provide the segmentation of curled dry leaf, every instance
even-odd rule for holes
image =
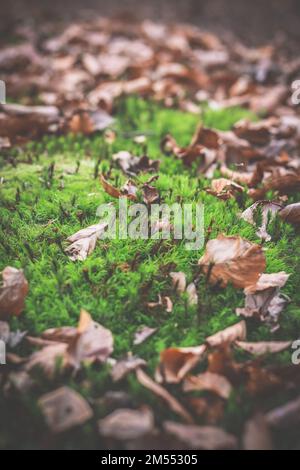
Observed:
[[[124,378],[130,372],[135,370],[139,367],[145,366],[146,365],[146,361],[138,357],[134,356],[128,356],[128,357],[117,362],[116,363],[113,367],[111,373],[112,378],[114,382],[116,382]]]
[[[271,428],[278,429],[290,428],[294,425],[300,423],[300,396],[295,399],[266,413],[265,417],[268,424]]]
[[[102,185],[102,186],[106,193],[115,198],[126,197],[131,200],[135,201],[137,199],[136,194],[137,189],[133,183],[130,180],[126,182],[124,186],[120,190],[111,185],[104,177],[102,174],[100,177],[100,181]]]
[[[69,130],[76,134],[80,133],[86,135],[88,135],[98,131],[102,131],[114,123],[114,119],[107,113],[103,110],[93,111],[82,111],[75,112],[69,122]]]
[[[93,415],[92,409],[86,400],[76,392],[68,387],[64,386],[42,396],[38,401],[38,403],[45,418],[47,424],[53,433],[59,433],[70,429],[76,426],[81,425],[90,419]]]
[[[279,288],[283,287],[286,283],[290,276],[290,275],[283,271],[276,273],[265,273],[260,276],[256,284],[245,289],[245,293],[258,292],[263,291],[270,288],[275,288],[273,287]]]
[[[27,140],[33,138],[37,138],[44,134],[49,132],[53,126],[58,126],[59,122],[59,109],[53,106],[26,106],[14,104],[7,104],[3,105],[0,105],[0,137],[8,138],[15,143],[19,138]]]
[[[264,240],[269,241],[271,240],[271,236],[267,233],[267,225],[273,221],[277,212],[281,211],[282,205],[278,203],[270,201],[257,201],[244,211],[241,215],[242,219],[253,225],[259,225],[258,231],[256,233],[258,237]]]
[[[290,275],[284,272],[278,272],[280,273],[266,274],[262,274],[256,284],[245,289],[246,296],[245,299],[245,307],[236,309],[236,314],[248,317],[255,317],[266,323],[271,327],[272,331],[276,331],[279,327],[278,323],[279,315],[289,300],[288,297],[280,293],[279,289],[284,286]]]
[[[141,369],[137,369],[136,373],[137,379],[141,385],[148,389],[165,401],[172,411],[182,418],[186,422],[190,423],[194,422],[191,416],[185,408],[180,404],[178,400],[173,397],[169,392],[160,385],[154,381]]]
[[[105,362],[113,350],[113,338],[111,332],[98,323],[94,322],[88,312],[82,310],[80,314],[79,326],[75,329],[66,327],[48,330],[44,333],[45,337],[34,343],[38,346],[42,346],[42,349],[31,354],[24,366],[25,371],[29,371],[36,367],[40,367],[49,378],[52,378],[56,370],[58,363],[62,370],[68,368],[79,369],[82,361],[93,362]]]
[[[245,351],[255,355],[259,355],[272,354],[280,352],[290,347],[292,343],[291,341],[257,342],[250,342],[236,341],[234,345]]]
[[[148,184],[144,184],[142,188],[143,194],[143,199],[146,204],[149,205],[158,201],[160,197],[159,191],[154,187]]]
[[[140,157],[132,155],[129,151],[121,151],[114,155],[113,156],[113,160],[117,162],[117,163],[124,173],[133,176],[141,172],[157,172],[159,168],[160,162],[159,160],[153,160],[149,159],[149,157],[145,155]]]
[[[188,299],[188,304],[189,306],[193,306],[198,304],[198,296],[196,286],[193,281],[192,283],[191,283],[187,286],[186,291]]]
[[[196,286],[193,282],[191,283],[186,287],[186,278],[185,273],[181,272],[172,272],[171,271],[170,276],[172,279],[172,283],[176,291],[180,294],[186,292],[188,300],[188,303],[190,306],[199,304],[198,303],[198,298]]]
[[[266,265],[265,257],[261,246],[250,242],[240,237],[227,237],[223,235],[219,235],[216,239],[211,240],[207,243],[205,253],[199,261],[199,265],[203,268],[204,272],[209,276],[209,281],[212,283],[220,282],[224,288],[230,281],[236,288],[244,288],[252,285],[256,283],[260,275],[264,272]]]
[[[68,237],[67,241],[71,243],[65,250],[71,260],[74,261],[78,260],[82,261],[86,259],[88,255],[92,253],[95,248],[97,240],[103,235],[108,225],[107,223],[100,223],[88,227],[84,229],[80,230],[73,235]]]
[[[15,347],[22,342],[27,333],[26,331],[23,332],[19,330],[12,332],[8,323],[3,321],[0,321],[0,340],[5,341],[3,342],[11,348]]]
[[[91,315],[84,310],[81,310],[79,323],[77,330],[78,334],[70,343],[68,349],[68,354],[70,363],[75,369],[80,367],[80,363],[83,361],[104,363],[113,351],[113,337],[111,331],[105,328],[98,323],[93,321]]]
[[[300,203],[294,203],[296,204],[291,204],[285,207],[281,210],[279,214],[282,219],[287,222],[296,226],[300,226]]]
[[[232,391],[232,387],[230,383],[227,378],[221,375],[209,372],[205,372],[196,376],[190,376],[185,379],[183,383],[183,389],[185,392],[196,391],[210,391],[220,396],[221,398],[228,399]]]
[[[232,449],[237,448],[237,439],[233,435],[226,432],[220,428],[212,426],[206,426],[186,425],[170,421],[167,421],[163,423],[165,431],[180,440],[191,449],[215,450]]]
[[[172,272],[169,274],[172,279],[172,283],[176,291],[181,294],[184,292],[185,292],[186,286],[186,277],[184,272]]]
[[[217,347],[223,345],[227,343],[231,343],[239,339],[242,340],[246,339],[246,324],[245,320],[235,324],[206,338],[206,343],[211,347]]]
[[[157,328],[152,328],[145,326],[140,328],[135,332],[133,344],[135,345],[138,345],[142,343],[151,336],[157,331]]]
[[[220,199],[225,200],[235,197],[238,193],[242,193],[244,188],[240,185],[232,181],[225,178],[221,178],[219,179],[212,180],[211,184],[211,188],[206,190],[206,192],[210,194],[215,196]]]
[[[180,348],[169,348],[161,352],[160,357],[160,363],[156,373],[157,380],[160,382],[164,381],[168,383],[179,383],[192,368],[203,358],[206,351],[206,345],[201,345],[196,347]]]
[[[13,267],[7,266],[2,272],[2,285],[0,285],[0,319],[5,319],[12,315],[19,316],[24,308],[25,300],[29,289],[28,283],[24,275],[22,270],[17,269]]]
[[[119,409],[102,419],[98,421],[98,426],[99,432],[102,437],[111,438],[119,440],[129,440],[138,438],[152,431],[154,427],[154,419],[153,414],[150,408],[145,406],[138,410],[128,409]]]
[[[171,313],[173,309],[173,304],[171,299],[170,298],[170,297],[158,295],[158,301],[156,302],[149,302],[147,303],[147,307],[152,309],[153,308],[159,307],[163,307],[167,313]]]
[[[64,370],[69,364],[67,353],[68,344],[64,343],[53,343],[45,346],[41,349],[31,354],[28,359],[24,366],[24,370],[28,372],[37,367],[42,369],[44,373],[47,377],[52,378],[57,369],[58,365]]]
[[[263,415],[257,415],[247,421],[245,425],[242,439],[243,445],[243,450],[272,450],[272,439],[269,427]]]

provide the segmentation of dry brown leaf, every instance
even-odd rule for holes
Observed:
[[[219,178],[221,179],[216,179],[212,180],[211,185],[211,189],[207,189],[206,192],[210,194],[215,196],[220,199],[225,200],[235,197],[238,193],[242,193],[244,188],[240,185],[232,181],[225,178]]]
[[[0,285],[0,319],[4,319],[8,318],[12,315],[19,316],[24,309],[25,301],[29,288],[28,283],[24,275],[22,270],[17,269],[13,267],[7,266],[2,272],[2,285]]]
[[[106,193],[115,198],[117,198],[121,197],[121,193],[120,190],[111,185],[104,177],[102,174],[100,177],[100,181],[102,185],[102,186]]]
[[[184,292],[185,292],[186,286],[186,278],[185,273],[181,272],[172,272],[169,274],[172,279],[172,283],[176,291],[181,294]]]
[[[289,429],[294,425],[299,423],[300,419],[300,397],[299,397],[286,403],[268,412],[265,416],[267,422],[269,426],[275,429]]]
[[[108,225],[107,223],[100,223],[88,227],[84,229],[80,230],[68,238],[67,241],[71,243],[65,250],[71,260],[74,261],[78,260],[82,261],[86,259],[88,255],[92,253],[95,248],[97,240],[103,235]]]
[[[263,291],[270,288],[275,288],[273,287],[279,288],[283,287],[286,283],[290,276],[290,275],[283,271],[276,273],[265,273],[260,276],[256,284],[252,286],[250,286],[245,289],[245,293],[251,293]]]
[[[221,397],[221,398],[228,399],[232,391],[232,387],[230,383],[227,378],[221,375],[210,372],[205,372],[196,376],[190,376],[186,377],[183,383],[183,391],[187,392],[194,391],[209,391],[215,393]]]
[[[133,344],[135,345],[138,345],[142,343],[151,336],[157,331],[157,328],[152,328],[145,326],[140,328],[135,332]]]
[[[146,361],[138,357],[134,356],[128,356],[128,357],[124,359],[117,362],[116,363],[113,367],[111,371],[111,375],[114,382],[116,382],[122,379],[129,373],[135,370],[139,367],[145,366],[146,365]]]
[[[41,349],[31,354],[28,359],[24,366],[25,371],[29,372],[30,371],[37,367],[42,369],[45,375],[49,378],[53,378],[55,372],[59,370],[58,367],[64,370],[69,364],[67,355],[67,351],[68,345],[65,343],[59,343],[53,342],[53,344],[47,345]]]
[[[215,394],[206,394],[206,396],[196,397],[193,396],[189,397],[185,397],[187,402],[197,417],[200,417],[205,423],[209,425],[213,425],[219,422],[222,418],[224,414],[225,404],[225,400],[221,398]]]
[[[142,385],[164,400],[173,412],[179,416],[185,421],[189,423],[193,423],[193,419],[191,416],[179,402],[179,401],[172,396],[169,392],[160,385],[152,380],[142,369],[137,369],[136,373],[137,379],[141,385]]]
[[[160,197],[159,191],[154,187],[148,184],[144,184],[142,188],[143,194],[143,199],[146,204],[149,205],[151,204],[159,201]]]
[[[272,354],[280,352],[287,349],[291,346],[292,342],[290,341],[281,341],[259,342],[250,342],[236,341],[234,345],[245,351],[258,356],[268,354]]]
[[[159,160],[153,160],[149,159],[149,157],[145,155],[140,157],[134,155],[127,151],[121,151],[113,155],[113,160],[117,162],[117,163],[124,173],[133,176],[141,172],[157,172],[159,168],[160,162]]]
[[[242,439],[243,445],[243,450],[272,450],[272,439],[270,431],[265,418],[261,415],[256,415],[245,423],[244,431]]]
[[[23,340],[27,333],[26,331],[22,332],[23,331],[17,330],[12,332],[8,323],[3,321],[0,321],[0,340],[5,341],[3,342],[11,348],[13,348],[20,344],[22,340]]]
[[[238,288],[245,288],[256,283],[260,275],[264,272],[266,265],[265,257],[261,246],[250,242],[240,237],[227,237],[223,235],[219,235],[216,239],[211,240],[207,243],[205,253],[200,260],[198,264],[202,266],[204,272],[210,274],[209,279],[211,283],[221,282],[221,286],[225,287],[229,282]]]
[[[99,432],[102,437],[115,439],[123,441],[124,440],[130,440],[138,438],[151,432],[154,427],[154,419],[153,414],[150,408],[145,406],[138,410],[128,409],[119,409],[102,419],[98,421],[98,426]]]
[[[102,186],[106,193],[115,198],[126,197],[131,200],[134,201],[137,199],[136,194],[137,189],[133,183],[130,180],[126,182],[124,186],[120,190],[111,185],[104,177],[102,174],[100,177],[100,181],[102,185]]]
[[[193,281],[192,283],[191,283],[187,286],[186,291],[187,296],[188,300],[188,304],[189,306],[193,306],[198,304],[198,296],[196,286]]]
[[[206,345],[201,345],[196,347],[178,348],[169,348],[161,352],[160,357],[160,363],[156,373],[157,380],[160,382],[175,383],[179,383],[192,368],[203,358],[206,351]]]
[[[78,334],[71,342],[68,347],[67,354],[68,352],[68,360],[75,369],[79,368],[82,361],[94,362],[96,361],[101,363],[106,361],[107,359],[113,351],[113,337],[111,331],[105,328],[98,323],[93,321],[91,316],[89,313],[82,309],[80,314],[80,318],[77,330]]]
[[[259,220],[261,225],[259,227],[257,233],[256,231],[257,236],[263,240],[270,241],[272,237],[268,234],[267,229],[268,224],[273,221],[277,212],[281,211],[282,205],[278,203],[270,201],[257,201],[244,211],[241,215],[242,219],[253,225],[256,225],[256,220]]]
[[[43,334],[44,338],[33,338],[33,343],[29,337],[29,341],[33,344],[43,348],[31,354],[24,367],[27,372],[36,367],[40,367],[49,378],[52,378],[58,366],[63,370],[67,368],[78,370],[82,361],[93,362],[104,362],[113,351],[113,338],[111,332],[97,323],[93,321],[89,313],[81,309],[79,324],[77,328],[68,327],[46,330]]]
[[[217,347],[226,343],[231,343],[239,339],[242,340],[246,339],[246,321],[242,321],[237,323],[206,338],[206,343],[211,347]]]
[[[236,309],[237,315],[241,315],[247,317],[255,317],[266,323],[271,327],[272,331],[276,331],[279,327],[278,323],[279,315],[289,300],[288,297],[280,293],[280,287],[283,287],[289,278],[289,274],[283,272],[267,274],[262,274],[255,285],[249,286],[245,289],[245,307]]]
[[[300,203],[294,203],[296,204],[291,204],[285,207],[281,210],[279,214],[281,218],[287,222],[292,224],[298,226],[300,225]]]
[[[191,449],[216,450],[229,449],[233,449],[237,448],[237,439],[233,435],[226,432],[220,428],[211,426],[207,426],[185,425],[167,420],[164,424],[164,428],[167,433],[179,439]]]
[[[72,133],[76,134],[80,133],[86,135],[88,135],[98,131],[102,131],[111,125],[115,121],[109,114],[102,110],[92,112],[82,110],[74,113],[69,123],[69,129]]]
[[[163,296],[159,295],[158,297],[158,301],[156,302],[149,302],[147,303],[147,307],[151,309],[154,308],[160,307],[164,308],[167,313],[171,313],[173,309],[173,304],[171,299],[167,296]]]
[[[38,403],[45,418],[47,425],[53,433],[59,433],[70,429],[76,426],[84,424],[87,421],[93,416],[92,410],[88,403],[83,397],[73,390],[65,386],[42,396],[38,401]]]

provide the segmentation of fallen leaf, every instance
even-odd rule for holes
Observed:
[[[177,292],[181,294],[184,292],[185,292],[186,286],[186,278],[185,273],[181,272],[172,272],[169,274],[172,279],[172,282],[174,287]]]
[[[173,309],[173,304],[170,298],[170,297],[158,295],[158,301],[156,302],[148,302],[147,305],[148,308],[153,309],[151,308],[163,307],[167,313],[171,313]]]
[[[243,288],[255,284],[258,279],[260,274],[264,272],[266,265],[265,257],[261,246],[252,243],[240,237],[227,237],[223,235],[219,235],[216,239],[211,240],[207,243],[205,253],[200,260],[198,264],[202,267],[205,273],[210,273],[209,280],[212,283],[220,282],[223,288],[230,282],[237,288]]]
[[[137,199],[136,194],[137,189],[133,183],[129,180],[120,190],[111,185],[104,177],[102,174],[100,177],[100,181],[106,193],[115,198],[126,197],[131,200],[135,201]]]
[[[218,374],[213,373],[209,372],[205,372],[196,376],[190,376],[186,377],[183,383],[183,392],[198,391],[209,391],[215,393],[224,399],[228,399],[232,391],[232,387],[230,383],[227,378]]]
[[[73,235],[67,238],[67,241],[71,243],[65,250],[71,260],[74,261],[78,260],[82,261],[86,259],[88,255],[92,253],[95,248],[97,240],[102,236],[106,229],[108,225],[107,223],[100,223],[88,227],[84,229],[80,230]]]
[[[276,331],[279,327],[278,323],[279,315],[290,299],[286,296],[281,294],[279,289],[284,286],[289,276],[290,275],[283,272],[268,274],[262,274],[258,280],[257,283],[252,286],[248,286],[245,290],[246,295],[245,298],[245,307],[236,309],[237,315],[241,315],[247,317],[255,317],[266,323],[271,327],[272,331]]]
[[[68,360],[75,369],[79,368],[82,361],[94,362],[97,361],[103,364],[113,351],[113,337],[111,331],[94,321],[89,313],[82,309],[80,314],[80,318],[77,330],[78,334],[71,342],[68,347],[67,354],[68,352]]]
[[[148,184],[144,184],[142,188],[143,194],[143,199],[146,204],[149,205],[153,203],[158,202],[160,197],[159,191],[154,187]]]
[[[167,433],[179,439],[191,449],[216,450],[233,449],[237,448],[237,439],[233,435],[226,432],[220,428],[211,426],[206,426],[186,425],[170,421],[164,421],[164,428]]]
[[[268,354],[272,354],[280,352],[287,349],[291,346],[292,342],[290,341],[286,341],[254,342],[250,342],[236,341],[234,345],[245,351],[258,356]]]
[[[294,425],[299,423],[300,419],[300,397],[299,397],[286,403],[285,404],[275,408],[266,413],[265,417],[266,421],[271,428],[278,429],[290,429]]]
[[[128,440],[135,439],[149,433],[154,428],[154,419],[152,411],[147,407],[145,406],[138,410],[128,409],[119,409],[102,419],[98,421],[98,426],[99,432],[102,437],[111,438],[119,440]]]
[[[38,367],[43,370],[44,374],[49,378],[53,378],[55,372],[59,370],[58,365],[63,370],[69,366],[69,363],[67,355],[67,349],[68,345],[65,343],[55,343],[47,345],[42,348],[42,349],[31,354],[28,359],[24,366],[24,371],[29,372]]]
[[[267,225],[273,221],[277,212],[281,211],[282,205],[278,203],[270,201],[257,201],[248,208],[241,214],[241,218],[253,225],[259,225],[258,231],[256,232],[257,236],[263,240],[270,241],[272,237],[267,233]]]
[[[246,337],[246,321],[242,321],[237,323],[206,338],[206,343],[211,347],[217,347],[226,343],[231,343],[239,339],[243,341]]]
[[[160,357],[160,363],[156,373],[157,380],[160,382],[175,383],[179,383],[192,368],[203,358],[206,351],[206,345],[201,345],[196,347],[178,348],[168,348],[161,352]]]
[[[89,135],[98,131],[102,131],[111,125],[115,121],[109,114],[102,110],[96,111],[86,111],[82,110],[73,114],[73,115],[69,122],[69,129],[72,133],[76,134],[80,133],[85,135]]]
[[[179,401],[172,396],[169,392],[160,385],[155,382],[141,369],[137,369],[136,373],[137,379],[141,385],[142,385],[164,400],[173,412],[180,416],[183,420],[189,423],[193,423],[193,419],[191,416],[184,408],[179,402]]]
[[[273,450],[272,439],[271,434],[269,428],[265,419],[262,415],[256,415],[245,423],[244,432],[242,437],[243,447],[244,450]]]
[[[64,386],[42,396],[38,401],[38,403],[45,418],[47,425],[53,433],[59,433],[70,429],[76,426],[84,424],[87,421],[93,416],[92,410],[88,403],[83,397],[73,390],[68,387]]]
[[[140,328],[135,332],[133,344],[135,345],[138,345],[142,343],[151,336],[157,331],[157,328],[152,328],[145,326]]]
[[[157,172],[159,168],[160,162],[159,160],[153,160],[149,159],[149,157],[145,155],[140,157],[132,155],[129,151],[121,151],[114,155],[113,156],[113,160],[116,161],[119,166],[123,171],[126,174],[133,176],[141,172]]]
[[[14,331],[14,332],[10,331],[10,327],[8,323],[3,321],[0,321],[0,340],[4,341],[10,348],[13,348],[20,344],[26,335],[28,333],[25,331],[23,332],[19,330]]]
[[[289,223],[297,226],[300,225],[300,203],[294,203],[296,204],[291,204],[285,207],[281,210],[279,214],[281,218],[285,221]]]
[[[233,181],[229,180],[225,178],[219,178],[221,179],[216,179],[212,180],[211,185],[211,189],[207,189],[206,192],[217,197],[218,198],[223,200],[227,200],[236,196],[237,193],[242,193],[243,191],[243,187]]]
[[[144,366],[146,365],[146,361],[138,357],[134,356],[128,356],[128,357],[117,362],[116,363],[113,367],[111,373],[112,378],[114,382],[116,382],[124,378],[130,372],[135,370],[139,367]]]
[[[0,287],[0,319],[4,319],[8,318],[13,315],[19,316],[23,310],[25,303],[25,299],[28,293],[29,288],[28,283],[24,275],[22,270],[17,269],[13,267],[7,266],[2,272],[2,284]]]
[[[188,299],[188,305],[191,306],[198,305],[198,296],[196,287],[194,283],[192,282],[187,286],[186,291]]]

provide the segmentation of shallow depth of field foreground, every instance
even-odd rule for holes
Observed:
[[[0,78],[6,89],[0,107],[0,449],[299,449],[300,403],[300,79],[300,62],[292,40],[278,36],[274,42],[258,36],[256,43],[243,41],[232,30],[211,32],[192,23],[159,22],[143,17],[135,21],[129,14],[101,17],[98,12],[64,22],[46,15],[36,23],[15,21],[0,36]],[[104,237],[107,228],[98,206],[118,207],[120,198],[130,206],[140,204],[150,212],[152,204],[204,206],[203,247],[186,250],[186,240],[174,237],[174,220],[163,213],[155,227],[156,237]],[[199,230],[194,217],[191,228]],[[171,231],[168,238],[162,236],[165,230]],[[129,224],[137,218],[128,214]]]

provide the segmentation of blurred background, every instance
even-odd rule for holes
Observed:
[[[2,37],[16,22],[34,23],[47,20],[68,21],[96,14],[104,16],[127,16],[139,19],[149,18],[169,22],[175,21],[190,22],[219,34],[232,34],[237,36],[246,43],[256,45],[265,42],[283,41],[287,38],[295,47],[300,44],[300,0],[154,0],[148,1],[132,0],[12,0],[7,2],[1,2],[0,24]]]

